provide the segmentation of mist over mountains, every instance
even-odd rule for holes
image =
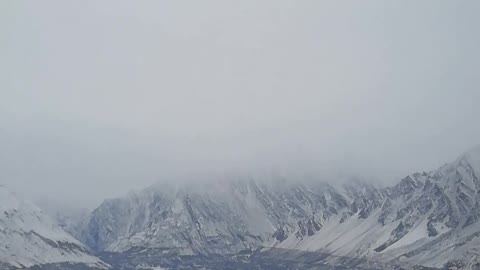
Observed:
[[[211,0],[186,4],[173,1],[138,3],[109,0],[99,3],[68,3],[51,0],[41,3],[0,3],[0,31],[3,37],[0,49],[0,142],[0,176],[4,184],[29,199],[41,202],[52,191],[62,204],[93,208],[105,198],[117,197],[132,189],[140,189],[163,179],[194,178],[199,174],[232,172],[249,173],[272,171],[281,174],[311,172],[314,176],[325,172],[372,176],[387,182],[417,170],[432,170],[479,142],[480,128],[476,123],[480,114],[479,67],[478,1],[461,1],[388,2],[376,0],[349,3],[281,0],[261,4],[253,0],[239,2]]]
[[[479,0],[454,1],[444,0],[401,1],[373,0],[353,1],[269,0],[137,1],[110,0],[94,1],[0,1],[0,270],[134,270],[185,269],[275,270],[306,269],[340,270],[351,269],[433,270],[480,269],[480,147],[476,147],[480,137],[480,75]]]
[[[479,199],[480,185],[480,146],[434,171],[412,173],[393,185],[384,187],[359,180],[352,180],[335,183],[318,181],[294,181],[283,179],[264,179],[246,178],[229,181],[214,181],[204,185],[179,184],[175,185],[157,184],[139,192],[131,192],[124,197],[106,200],[88,215],[78,219],[57,216],[57,221],[64,226],[57,225],[42,211],[30,203],[19,201],[3,187],[1,195],[3,213],[0,218],[2,243],[0,259],[5,269],[14,269],[38,265],[39,269],[62,269],[69,266],[81,269],[148,269],[154,267],[186,269],[198,264],[211,269],[241,269],[251,267],[258,269],[288,269],[301,265],[306,269],[386,269],[430,267],[436,269],[450,269],[455,266],[464,269],[477,269],[480,265],[477,248],[480,231]]]

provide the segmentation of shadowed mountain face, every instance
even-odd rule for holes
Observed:
[[[99,252],[127,253],[133,250],[174,249],[180,255],[231,255],[263,247],[271,247],[309,252],[318,252],[334,255],[324,261],[334,265],[339,258],[367,259],[396,265],[442,267],[448,263],[468,267],[478,265],[480,225],[480,194],[480,149],[477,148],[461,156],[455,161],[429,173],[413,173],[390,187],[379,187],[363,182],[349,182],[336,185],[318,182],[266,181],[255,179],[206,183],[201,187],[192,186],[174,187],[157,185],[138,193],[131,193],[127,197],[106,201],[96,209],[74,234],[94,251]]]
[[[376,207],[370,203],[380,204],[382,195],[374,193],[377,198],[363,202],[358,197],[363,195],[348,191],[348,194],[341,195],[331,186],[327,184],[310,185],[302,184],[272,183],[268,184],[250,180],[244,181],[218,183],[202,191],[195,188],[182,188],[174,190],[164,190],[160,187],[146,190],[138,194],[132,194],[127,198],[108,201],[95,210],[81,235],[81,239],[95,250],[123,251],[139,246],[166,248],[172,247],[183,248],[186,254],[209,253],[235,253],[245,249],[253,248],[269,243],[280,242],[291,236],[300,239],[313,235],[320,230],[323,222],[331,217],[344,212],[353,215],[349,204],[350,196],[367,209]],[[376,189],[369,187],[372,192]]]

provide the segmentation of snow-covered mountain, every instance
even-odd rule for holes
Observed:
[[[71,263],[79,263],[100,268],[104,268],[106,265],[96,257],[91,255],[85,246],[64,231],[51,220],[49,216],[32,203],[18,199],[16,196],[4,187],[0,185],[0,268],[3,269],[31,267],[31,266],[66,262]]]
[[[123,252],[142,249],[173,249],[182,254],[234,254],[259,247],[267,247],[332,254],[332,263],[338,258],[360,258],[404,266],[422,265],[432,267],[442,267],[450,263],[462,268],[479,267],[480,243],[480,148],[476,148],[460,157],[455,161],[429,173],[415,173],[406,177],[392,187],[378,187],[359,180],[335,185],[322,182],[291,182],[283,180],[269,181],[254,179],[206,183],[202,188],[191,186],[172,187],[158,185],[119,199],[107,200],[91,214],[76,236],[92,249],[98,251]]]
[[[292,235],[301,238],[314,234],[325,220],[344,211],[349,211],[349,201],[364,205],[367,210],[380,205],[382,196],[373,186],[362,184],[368,194],[357,192],[357,185],[351,185],[340,191],[328,184],[323,183],[309,184],[292,184],[285,181],[257,181],[251,179],[247,180],[213,182],[180,187],[162,186],[153,186],[139,193],[131,193],[125,198],[107,200],[92,213],[79,238],[95,250],[124,251],[137,246],[157,248],[181,248],[186,254],[207,253],[233,253],[267,244],[273,245]],[[363,196],[373,196],[372,201],[360,202]]]

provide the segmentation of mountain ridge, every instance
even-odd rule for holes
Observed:
[[[262,261],[268,257],[281,261],[282,254],[309,258],[317,263],[332,265],[345,265],[349,260],[357,267],[371,269],[426,267],[441,269],[459,268],[464,269],[480,269],[480,203],[480,146],[461,154],[456,160],[429,172],[411,173],[393,185],[384,186],[361,180],[331,182],[313,181],[294,181],[284,178],[257,179],[253,176],[225,181],[216,178],[209,182],[192,184],[166,185],[157,184],[137,192],[130,192],[124,197],[106,200],[85,219],[79,222],[62,219],[63,228],[69,231],[70,236],[34,204],[19,200],[4,187],[0,187],[0,241],[8,245],[0,245],[0,262],[7,263],[7,269],[44,265],[48,269],[78,268],[83,269],[108,268],[107,264],[90,254],[89,250],[111,263],[127,263],[119,269],[128,269],[144,259],[161,258],[170,263],[190,255],[190,260],[221,256],[240,264],[246,260]],[[314,259],[316,253],[323,259]]]
[[[85,264],[101,268],[108,266],[95,256],[91,255],[85,246],[64,231],[51,220],[49,216],[34,204],[28,201],[20,200],[4,186],[0,186],[0,244],[0,262],[7,264],[1,268],[22,268],[51,263],[57,263],[68,262]]]
[[[132,248],[180,248],[184,254],[231,254],[260,247],[267,247],[309,251],[319,251],[338,256],[373,259],[392,263],[440,267],[452,261],[467,262],[471,265],[478,263],[474,255],[468,255],[467,248],[476,244],[475,235],[479,232],[480,206],[480,183],[478,179],[480,164],[480,147],[475,147],[455,160],[427,173],[412,173],[393,186],[382,187],[361,181],[332,184],[311,181],[295,183],[280,179],[276,181],[263,181],[250,178],[223,182],[217,185],[211,183],[200,192],[193,187],[163,188],[157,185],[126,197],[106,201],[90,215],[78,237],[95,251],[125,252]],[[451,249],[456,250],[445,256],[445,252]],[[434,256],[425,252],[432,248]]]

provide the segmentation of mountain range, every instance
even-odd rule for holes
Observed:
[[[156,267],[183,269],[202,267],[209,269],[293,269],[371,269],[455,269],[480,269],[480,151],[478,147],[462,155],[454,161],[430,172],[418,172],[407,176],[391,186],[384,187],[366,181],[354,180],[342,182],[307,180],[242,178],[225,181],[214,181],[183,185],[157,184],[139,192],[131,192],[124,197],[106,200],[86,217],[76,221],[74,225],[61,227],[53,223],[40,209],[29,203],[20,203],[7,191],[0,189],[0,206],[3,213],[0,218],[0,259],[7,267],[16,268],[56,264],[59,268],[64,263],[84,265],[91,268],[136,269],[152,269]]]

